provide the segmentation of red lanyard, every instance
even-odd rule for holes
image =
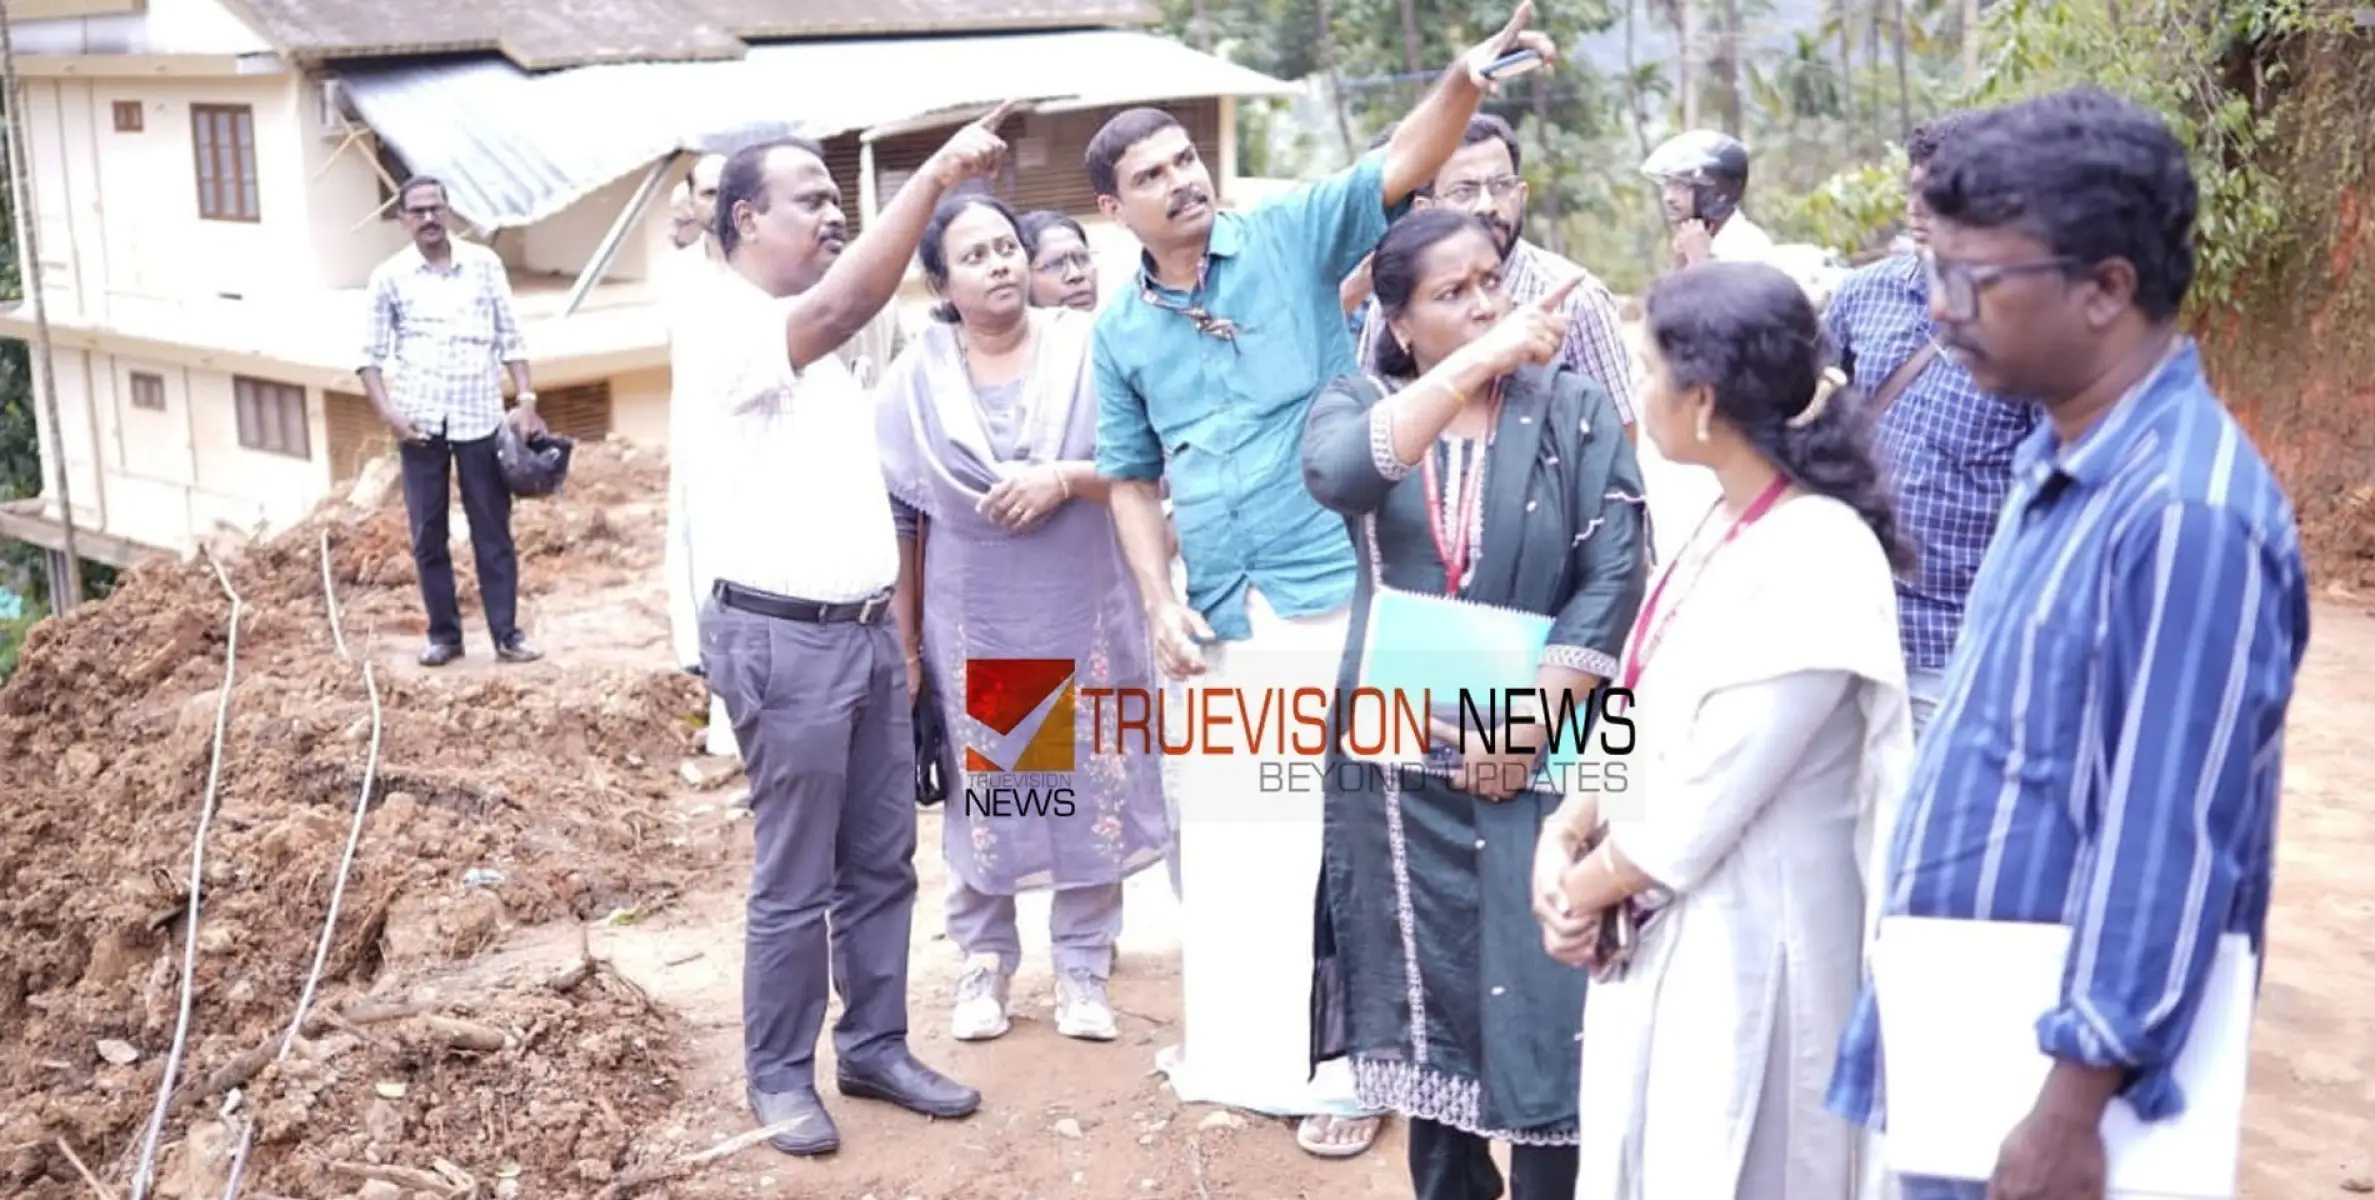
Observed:
[[[1648,659],[1655,651],[1677,611],[1690,594],[1688,588],[1677,598],[1674,608],[1660,615],[1658,609],[1671,573],[1660,579],[1643,608],[1639,626],[1644,635],[1635,639],[1624,670],[1623,687],[1628,691],[1634,689]],[[1713,548],[1701,557],[1691,575],[1693,589],[1716,555],[1771,509],[1789,485],[1786,477],[1778,475],[1740,515]]]
[[[1445,513],[1438,499],[1441,494],[1432,447],[1422,458],[1422,486],[1425,492],[1430,533],[1446,575],[1445,594],[1457,596],[1475,548],[1473,539],[1481,527],[1482,487],[1486,457],[1482,448],[1489,448],[1501,404],[1501,383],[1496,379],[1486,412],[1486,432],[1470,469],[1465,473],[1455,514]]]

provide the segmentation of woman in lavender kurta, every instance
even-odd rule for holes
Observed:
[[[1119,742],[1113,729],[1118,702],[1078,699],[1078,689],[1124,689],[1143,699],[1152,683],[1149,637],[1092,461],[1096,407],[1089,355],[1093,317],[1068,308],[1034,309],[1028,304],[1029,261],[1010,209],[977,192],[944,199],[920,240],[919,260],[940,304],[933,324],[895,361],[878,388],[879,445],[902,530],[902,627],[908,636],[910,676],[942,706],[951,745],[942,770],[952,783],[943,818],[948,932],[965,956],[951,1024],[960,1041],[996,1038],[1009,1028],[1009,990],[1021,956],[1014,897],[1024,890],[1051,888],[1057,1031],[1068,1036],[1111,1041],[1116,1030],[1105,986],[1122,920],[1122,881],[1163,858],[1167,839],[1159,748]],[[988,679],[970,680],[969,664],[988,659],[1058,660],[1071,668],[1072,770],[1049,770],[1031,731],[1066,713],[1062,702],[998,714],[996,704],[968,704],[969,687],[989,702]],[[1032,811],[989,804],[992,787],[1038,788]],[[980,709],[1009,728],[993,729],[967,709]]]

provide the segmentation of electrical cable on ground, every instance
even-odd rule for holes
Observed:
[[[366,658],[361,669],[370,704],[371,734],[363,779],[350,824],[350,830],[330,897],[329,906],[310,971],[274,1061],[285,1059],[302,1031],[331,948],[343,898],[365,823],[379,759],[383,727],[382,703],[372,663]],[[341,658],[350,661],[340,628],[339,611],[331,576],[327,529],[322,530],[320,541],[324,599],[333,636]],[[235,1200],[257,1126],[252,1117],[246,1119],[228,1173],[222,1200]]]
[[[352,661],[343,637],[340,613],[333,589],[327,526],[320,530],[319,544],[325,602],[334,645],[341,661]],[[376,696],[374,702],[375,738],[377,721]],[[369,683],[368,671],[365,679]]]
[[[196,945],[199,926],[205,846],[219,791],[228,715],[235,676],[237,641],[244,603],[212,551],[203,551],[223,590],[231,601],[224,675],[218,706],[208,779],[192,844],[188,905],[175,1032],[132,1181],[132,1200],[144,1200],[153,1184],[159,1142],[186,1047],[193,999]]]

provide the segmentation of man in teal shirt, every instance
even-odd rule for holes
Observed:
[[[1194,706],[1236,707],[1216,689],[1236,691],[1251,714],[1274,690],[1333,686],[1358,567],[1341,518],[1321,508],[1303,485],[1300,446],[1308,403],[1332,379],[1358,370],[1338,288],[1382,238],[1390,220],[1460,146],[1494,61],[1517,49],[1553,58],[1552,43],[1527,29],[1533,6],[1526,0],[1501,32],[1463,57],[1385,142],[1343,172],[1243,213],[1217,210],[1211,176],[1183,127],[1165,111],[1137,108],[1116,115],[1089,144],[1085,166],[1103,212],[1130,230],[1145,249],[1140,271],[1099,315],[1093,354],[1100,401],[1096,459],[1166,674],[1198,677]],[[1163,1060],[1179,1098],[1303,1118],[1297,1142],[1312,1153],[1337,1157],[1365,1150],[1391,1097],[1354,1083],[1341,1057],[1312,1070],[1312,915],[1321,857],[1319,755],[1244,727],[1199,723],[1179,799],[1178,862],[1182,903],[1183,1016],[1193,1050],[1166,1049]],[[1185,597],[1173,585],[1162,489],[1167,485],[1186,575]]]

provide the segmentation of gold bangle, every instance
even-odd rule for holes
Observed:
[[[1055,468],[1063,499],[1068,501],[1074,496],[1069,478],[1060,465]]]

